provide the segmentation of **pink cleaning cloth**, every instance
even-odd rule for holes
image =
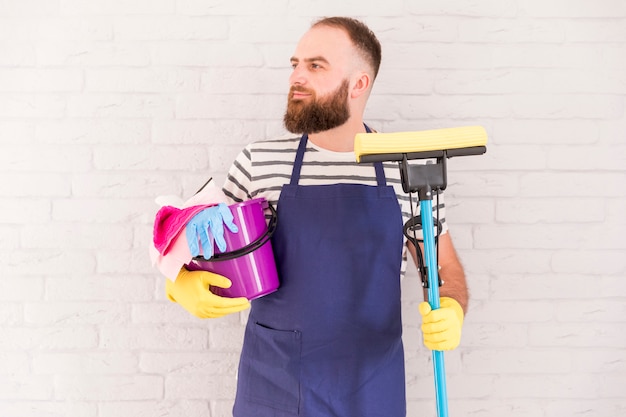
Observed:
[[[188,246],[185,231],[186,223],[196,214],[205,208],[221,203],[232,204],[219,188],[210,184],[185,202],[172,202],[176,199],[170,199],[171,204],[176,204],[182,207],[163,206],[156,216],[154,227],[153,244],[148,248],[152,264],[156,266],[163,275],[174,282],[181,268],[192,260],[192,256]],[[157,249],[157,243],[161,250]]]
[[[157,212],[154,223],[153,234],[153,239],[154,247],[158,250],[161,255],[166,255],[172,242],[179,234],[190,220],[198,213],[206,208],[214,206],[215,204],[203,205],[197,205],[190,207],[181,209],[171,206],[164,206]]]

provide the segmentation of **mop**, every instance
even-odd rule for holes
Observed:
[[[439,287],[442,283],[439,278],[432,207],[433,194],[438,194],[447,187],[447,158],[459,156],[479,155],[486,152],[487,133],[481,126],[462,127],[413,132],[385,133],[362,133],[356,135],[354,145],[357,162],[362,163],[384,161],[398,161],[403,189],[412,201],[412,193],[417,192],[419,198],[420,216],[413,216],[404,224],[404,233],[415,246],[418,254],[418,268],[422,277],[422,284],[428,291],[428,300],[433,310],[440,308]],[[448,411],[445,366],[443,351],[432,350],[437,413],[438,417],[448,417]],[[423,233],[424,259],[422,257],[415,231],[419,226],[420,220]],[[436,163],[416,164],[411,165],[408,161],[417,159],[434,159]],[[436,226],[439,234],[440,224]]]

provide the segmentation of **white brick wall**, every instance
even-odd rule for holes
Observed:
[[[450,160],[447,218],[468,274],[472,300],[461,348],[446,355],[451,416],[620,417],[626,414],[626,38],[626,3],[622,0],[548,0],[338,1],[92,0],[0,0],[0,417],[222,417],[230,415],[245,314],[209,321],[196,320],[163,297],[163,279],[150,267],[147,250],[157,194],[191,195],[211,174],[221,182],[233,157],[249,141],[279,134],[289,71],[288,56],[314,16],[359,13],[378,34],[383,44],[384,61],[366,117],[378,130],[395,131],[483,124],[491,135],[486,156]],[[417,307],[420,291],[414,269],[403,282],[409,416],[435,415],[430,355],[421,344]]]

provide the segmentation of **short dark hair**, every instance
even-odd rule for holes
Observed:
[[[311,27],[324,26],[329,26],[345,30],[351,40],[365,59],[371,66],[374,72],[374,79],[377,75],[380,67],[382,53],[380,43],[371,29],[362,22],[356,19],[347,17],[326,17],[315,21]]]

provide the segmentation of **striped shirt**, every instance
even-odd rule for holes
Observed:
[[[300,139],[299,135],[290,134],[276,139],[254,142],[245,147],[237,157],[230,169],[223,188],[226,195],[235,202],[264,197],[276,208],[282,186],[290,181],[295,158]],[[357,164],[354,152],[333,152],[319,147],[308,140],[303,161],[299,185],[322,185],[342,183],[377,185],[375,171],[372,163]],[[387,184],[394,187],[401,209],[404,222],[408,221],[412,216],[410,196],[402,190],[398,162],[384,162],[383,166]],[[433,215],[438,217],[442,225],[442,234],[447,231],[443,193],[433,199]],[[417,194],[413,194],[413,215],[418,215]],[[407,263],[403,260],[402,270],[403,274]],[[417,237],[421,240],[421,230],[417,230]],[[406,259],[406,250],[402,258]],[[411,161],[417,163],[425,161]]]

